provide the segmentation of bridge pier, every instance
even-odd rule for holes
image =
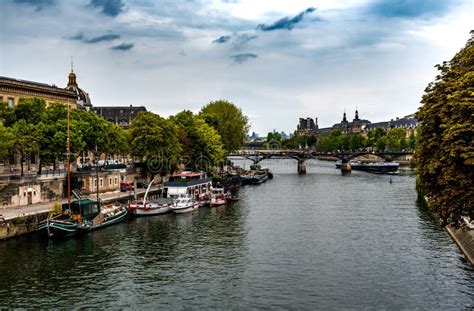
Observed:
[[[346,160],[342,160],[341,165],[341,172],[343,173],[347,173],[351,172],[351,166],[350,162]]]
[[[306,174],[306,168],[305,161],[303,160],[298,160],[297,169],[298,174],[303,175],[301,174]]]

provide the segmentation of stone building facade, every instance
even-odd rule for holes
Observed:
[[[318,118],[313,119],[309,117],[307,118],[301,118],[299,119],[299,123],[297,126],[297,133],[301,135],[313,135],[317,133],[318,127]]]
[[[108,106],[94,107],[93,109],[95,113],[101,116],[110,122],[124,128],[128,128],[131,124],[132,120],[136,117],[139,112],[148,110],[143,106],[135,106],[129,105],[131,106]]]
[[[33,97],[45,99],[47,105],[53,102],[61,102],[70,105],[71,108],[75,108],[90,109],[92,106],[88,93],[81,89],[78,85],[76,79],[76,75],[71,69],[71,71],[68,77],[68,84],[64,89],[53,84],[49,84],[23,80],[0,76],[0,101],[6,102],[11,107],[17,104],[20,98],[29,98]]]

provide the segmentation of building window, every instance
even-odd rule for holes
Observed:
[[[103,178],[100,178],[99,182],[99,186],[102,187],[103,187]]]
[[[109,178],[109,186],[112,186],[112,178]]]
[[[98,187],[97,186],[97,179],[94,179],[94,188]]]
[[[119,184],[118,183],[118,179],[119,178],[115,177],[114,182],[115,185]]]
[[[14,98],[10,97],[9,97],[7,102],[9,107],[13,107],[14,105]]]

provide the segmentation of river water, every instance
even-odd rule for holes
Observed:
[[[295,162],[291,160],[274,160],[263,163],[275,171],[275,178],[259,186],[247,186],[240,190],[241,201],[221,208],[206,208],[184,215],[167,215],[136,219],[95,232],[82,238],[63,241],[39,241],[35,235],[0,242],[0,308],[43,308],[222,309],[431,309],[462,309],[474,307],[474,272],[450,238],[432,219],[424,208],[417,206],[414,176],[391,176],[354,172],[349,176],[342,176],[331,162],[308,162],[308,175],[297,176]]]

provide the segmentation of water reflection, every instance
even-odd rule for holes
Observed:
[[[171,214],[141,218],[97,231],[78,239],[44,242],[33,236],[25,237],[0,243],[0,307],[11,308],[135,308],[158,309],[194,308],[205,309],[291,308],[302,309],[326,308],[363,309],[372,308],[395,309],[462,309],[473,305],[474,273],[444,230],[433,221],[426,209],[417,206],[413,176],[394,176],[374,175],[355,171],[349,176],[341,176],[332,162],[309,161],[307,176],[296,175],[296,161],[281,161],[263,163],[276,173],[275,179],[259,186],[242,188],[240,192],[241,200],[226,207],[200,209],[189,214],[177,215]]]

